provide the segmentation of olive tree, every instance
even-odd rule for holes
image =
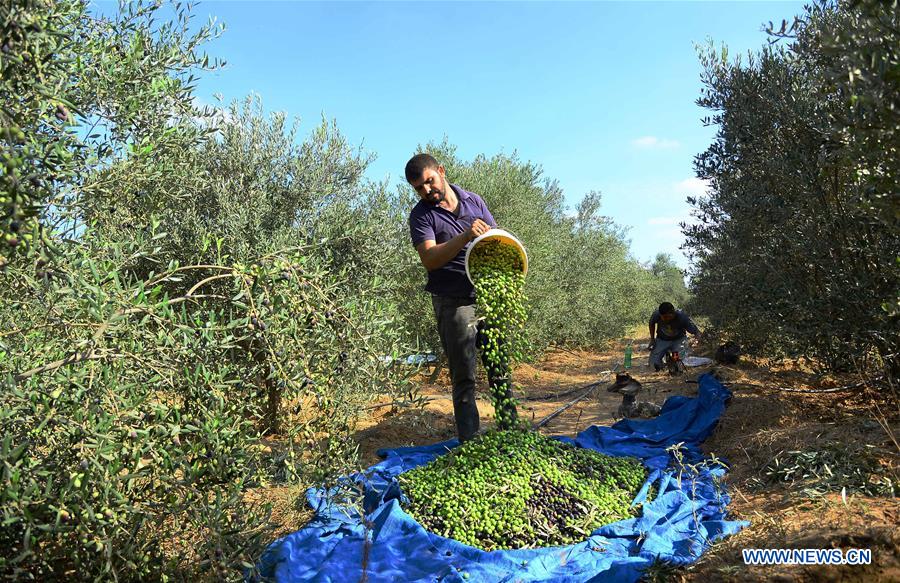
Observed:
[[[882,202],[896,197],[897,177],[893,171],[897,127],[887,86],[898,87],[890,66],[891,53],[879,39],[896,33],[897,11],[828,2],[811,7],[795,24],[793,42],[765,47],[742,62],[710,47],[702,52],[704,91],[697,103],[713,112],[707,122],[719,127],[714,143],[695,159],[697,174],[712,184],[710,196],[692,198],[698,223],[685,231],[697,266],[692,281],[698,304],[717,326],[731,331],[748,343],[780,352],[813,356],[825,368],[845,369],[857,360],[873,357],[896,374],[898,345],[897,290],[900,285],[900,231],[890,213],[882,212]],[[870,50],[868,60],[847,56]],[[853,81],[862,73],[866,83]]]
[[[49,127],[38,104],[45,89],[20,76],[21,99],[10,104],[25,138],[6,150],[24,165],[47,161],[22,145],[49,143],[60,158],[46,191],[29,191],[31,225],[44,240],[10,256],[0,282],[0,425],[0,516],[0,570],[4,577],[41,579],[239,579],[253,564],[275,528],[264,505],[253,503],[250,492],[273,482],[326,483],[357,465],[353,425],[365,400],[403,388],[405,375],[381,357],[399,350],[398,333],[381,301],[386,284],[358,274],[369,257],[342,255],[346,242],[325,219],[356,186],[366,161],[347,146],[334,125],[324,122],[301,144],[279,114],[266,119],[257,104],[233,105],[228,116],[195,108],[192,71],[209,63],[197,47],[212,34],[212,27],[191,35],[190,10],[179,5],[166,17],[156,4],[124,3],[113,17],[94,16],[83,3],[23,3],[15,22],[43,22],[36,31],[70,44],[72,59],[40,58],[62,69],[52,100],[67,95],[65,127]],[[34,51],[51,46],[35,40]]]

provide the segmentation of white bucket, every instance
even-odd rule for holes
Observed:
[[[523,262],[523,275],[526,275],[528,270],[528,258],[526,250],[523,244],[512,234],[502,229],[493,228],[474,239],[468,246],[465,256],[465,268],[468,279],[474,284],[469,269],[469,257],[471,252],[478,244],[484,240],[497,240],[504,244],[512,246],[518,250]]]

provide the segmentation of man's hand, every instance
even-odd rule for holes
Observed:
[[[656,342],[655,340],[651,340],[648,345],[647,348],[648,351],[652,351],[655,347],[656,346]]]
[[[476,219],[472,224],[468,230],[469,238],[470,241],[487,232],[491,227],[480,219]]]

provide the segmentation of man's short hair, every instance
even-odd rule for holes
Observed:
[[[411,183],[421,177],[426,169],[431,168],[439,168],[439,163],[435,158],[429,154],[425,153],[419,153],[411,158],[407,163],[405,169],[405,174],[407,181]]]
[[[658,311],[660,315],[675,313],[675,308],[673,304],[669,302],[664,302],[659,305]]]

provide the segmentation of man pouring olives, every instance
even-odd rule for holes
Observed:
[[[410,212],[409,223],[412,242],[427,273],[425,291],[430,293],[440,339],[448,361],[452,385],[452,399],[459,442],[470,440],[479,430],[480,420],[475,398],[477,356],[476,351],[477,321],[475,305],[475,289],[466,274],[465,263],[465,251],[471,241],[496,226],[496,222],[480,196],[448,182],[445,169],[434,157],[426,153],[420,153],[410,158],[405,168],[405,177],[421,198]]]

